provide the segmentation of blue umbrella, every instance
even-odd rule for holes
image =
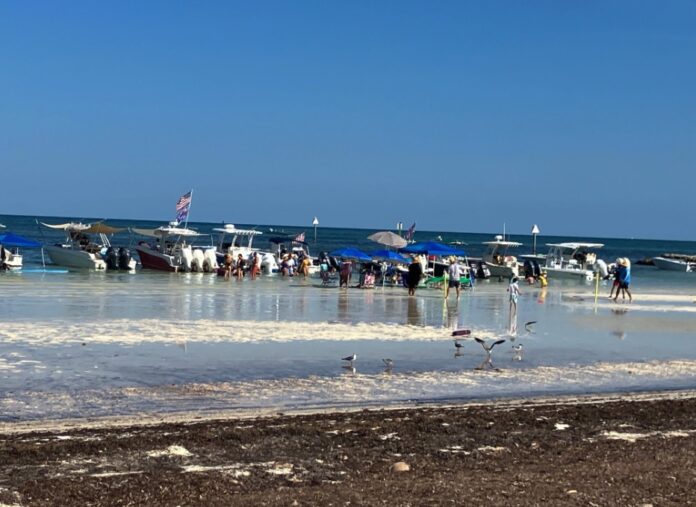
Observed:
[[[10,247],[27,248],[38,248],[42,246],[41,244],[33,240],[11,233],[0,233],[0,244]]]
[[[406,264],[410,263],[409,259],[395,252],[386,249],[384,250],[378,250],[371,253],[371,254],[374,259],[381,260],[387,262],[392,262]]]
[[[465,251],[432,241],[424,242],[415,243],[401,249],[400,250],[401,252],[418,254],[441,256],[465,256]]]
[[[364,252],[356,248],[350,247],[346,247],[335,250],[329,253],[330,256],[351,259],[363,262],[368,262],[372,260],[370,256]]]

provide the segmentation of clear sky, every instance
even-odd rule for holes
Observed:
[[[696,1],[396,1],[111,1],[28,2],[0,0],[0,214],[22,214],[171,219],[176,198],[193,187],[192,220],[307,226],[316,214],[322,225],[391,228],[399,220],[422,229],[473,232],[499,231],[505,221],[508,232],[526,234],[536,222],[544,234],[695,239],[696,145]]]

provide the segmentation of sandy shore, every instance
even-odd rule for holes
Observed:
[[[177,414],[162,416],[6,424],[0,426],[0,505],[380,505],[542,505],[687,505],[696,501],[692,486],[696,479],[696,392],[495,402],[448,406],[441,405],[335,412],[280,414]],[[409,471],[394,472],[394,464],[407,463]]]

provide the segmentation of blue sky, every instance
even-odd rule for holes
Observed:
[[[508,232],[526,234],[535,222],[544,234],[689,239],[696,238],[692,207],[696,176],[696,8],[693,1],[487,2],[346,1],[342,2],[135,2],[1,2],[0,7],[0,167],[3,191],[0,213],[125,218],[171,219],[176,198],[190,188],[195,189],[191,220],[308,226],[316,214],[323,225],[386,228],[417,221],[419,229],[483,232],[499,231],[505,221]]]

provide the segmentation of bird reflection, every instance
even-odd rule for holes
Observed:
[[[349,364],[348,365],[344,365],[343,364],[342,369],[347,370],[343,373],[350,375],[355,375],[357,372],[356,368],[353,366]]]
[[[487,355],[483,362],[479,366],[474,369],[478,370],[482,370],[489,367],[495,371],[501,371],[493,365],[492,360],[492,350],[496,345],[504,343],[507,340],[501,339],[494,342],[489,345],[486,341],[480,338],[476,337],[475,340],[481,344]]]
[[[513,352],[513,361],[522,361],[523,348],[522,344],[517,344],[519,345],[514,345],[512,346]]]

